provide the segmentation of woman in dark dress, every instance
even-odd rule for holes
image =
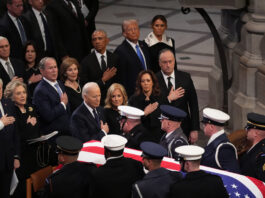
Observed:
[[[24,47],[24,61],[26,66],[25,81],[27,83],[28,93],[28,99],[30,103],[31,103],[34,90],[38,83],[42,78],[42,76],[40,73],[38,66],[39,59],[38,58],[38,54],[36,50],[37,49],[35,43],[32,41],[27,41]]]
[[[129,105],[132,106],[136,107],[144,111],[145,115],[142,118],[142,122],[145,127],[151,132],[152,140],[156,142],[159,142],[163,134],[161,130],[161,124],[157,117],[159,117],[161,113],[159,107],[159,105],[167,103],[166,101],[163,101],[161,96],[160,95],[160,91],[158,82],[156,77],[154,73],[150,70],[144,70],[146,71],[141,71],[138,76],[136,83],[136,90],[133,96],[130,97],[129,101]]]
[[[10,98],[14,102],[16,109],[16,114],[15,116],[17,129],[20,140],[20,167],[16,171],[19,180],[19,184],[15,192],[14,197],[25,197],[26,193],[25,194],[26,186],[26,179],[29,178],[30,174],[36,171],[41,168],[41,167],[37,160],[37,151],[39,144],[35,143],[30,145],[28,140],[29,140],[40,136],[39,129],[39,125],[36,114],[35,110],[32,105],[27,104],[27,90],[26,85],[18,80],[14,80],[7,84],[4,94],[5,98]]]
[[[69,58],[64,59],[61,65],[60,70],[60,77],[61,79],[64,83],[66,91],[68,98],[68,100],[70,107],[71,112],[73,112],[83,101],[81,93],[81,88],[78,79],[78,75],[80,66],[77,60],[69,57]]]
[[[145,43],[148,45],[149,49],[150,56],[151,62],[151,70],[155,73],[156,73],[161,70],[160,69],[158,58],[159,56],[159,52],[163,49],[167,48],[169,49],[175,54],[175,40],[169,37],[165,34],[165,30],[167,29],[167,19],[162,15],[156,15],[152,20],[151,24],[153,31],[147,35],[145,39]]]
[[[128,98],[125,89],[122,85],[117,83],[113,83],[109,88],[107,92],[107,95],[105,101],[105,105],[104,109],[106,121],[109,127],[110,134],[116,134],[120,135],[121,134],[119,121],[120,115],[120,114],[118,110],[118,106],[123,105],[127,105]]]

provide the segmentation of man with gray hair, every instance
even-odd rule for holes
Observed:
[[[65,134],[69,134],[69,127],[68,125],[69,121],[70,109],[68,105],[68,98],[65,92],[65,88],[62,82],[57,80],[58,74],[58,69],[57,64],[55,59],[50,57],[46,57],[41,60],[39,64],[39,68],[43,78],[36,87],[34,91],[33,98],[33,103],[36,107],[37,112],[40,117],[40,128],[42,133],[46,134],[54,131],[58,131],[60,135]]]
[[[101,94],[100,89],[97,83],[93,82],[89,82],[84,85],[82,92],[82,96],[84,101],[73,113],[71,118],[70,125],[72,131],[72,135],[78,138],[83,142],[85,142],[91,140],[101,140],[102,137],[106,135],[109,131],[108,125],[103,121],[105,121],[104,116],[103,109],[100,105]]]
[[[6,85],[12,80],[18,80],[23,81],[23,77],[25,73],[25,67],[23,62],[19,60],[14,58],[10,58],[10,45],[8,40],[6,37],[0,36],[0,78],[2,79],[3,83],[3,89],[5,89]]]
[[[117,75],[123,85],[125,86],[128,96],[131,96],[134,92],[136,79],[140,71],[149,69],[150,65],[148,47],[146,43],[140,40],[139,42],[140,32],[137,20],[132,19],[128,20],[124,20],[122,26],[122,33],[125,39],[116,49],[114,53],[119,56],[119,67]]]

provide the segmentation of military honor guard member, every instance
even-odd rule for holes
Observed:
[[[248,113],[247,116],[247,124],[245,128],[246,128],[247,132],[247,138],[251,143],[252,145],[250,149],[244,154],[240,160],[240,163],[241,173],[247,176],[250,176],[256,178],[265,182],[265,116],[260,114],[254,113]]]
[[[181,180],[182,176],[181,173],[175,171],[171,171],[167,169],[161,167],[161,163],[164,156],[167,156],[167,150],[162,146],[156,143],[152,142],[143,142],[140,146],[143,152],[142,156],[143,160],[143,164],[145,168],[149,171],[142,180],[137,181],[133,186],[133,193],[132,198],[142,198],[140,197],[148,198],[163,198],[168,197],[169,194],[170,186],[177,181]]]
[[[127,143],[127,139],[121,136],[114,134],[103,137],[101,141],[105,148],[104,154],[106,159],[106,163],[102,166],[94,170],[93,175],[93,181],[92,196],[90,197],[97,198],[104,198],[108,197],[123,198],[131,198],[132,185],[138,180],[144,176],[143,165],[138,161],[134,160],[130,158],[125,158],[123,155],[124,148],[126,143]]]
[[[200,170],[200,162],[203,152],[204,154],[204,149],[198,146],[192,145],[185,145],[179,147],[175,150],[182,158],[181,162],[182,170],[187,172],[183,180],[177,182],[171,186],[170,193],[170,198],[180,197],[183,198],[199,197],[202,198],[228,198],[229,196],[220,177],[215,175],[210,174]]]
[[[88,163],[82,163],[77,161],[78,155],[82,147],[82,143],[79,139],[69,136],[61,136],[56,139],[58,158],[59,163],[60,163],[64,166],[47,178],[46,182],[45,191],[45,197],[52,198],[86,198],[90,190],[91,180],[91,172],[93,168],[96,168],[95,165]]]
[[[141,117],[144,116],[144,112],[140,109],[134,107],[121,105],[118,108],[122,117],[120,121],[121,129],[123,133],[123,135],[128,141],[126,145],[126,147],[137,149],[140,149],[140,146],[141,142],[151,140],[150,134],[148,130],[144,127],[141,121]]]
[[[181,128],[181,121],[186,118],[187,113],[182,110],[178,108],[172,106],[166,105],[160,105],[161,113],[160,119],[161,123],[161,129],[166,132],[162,137],[160,141],[160,144],[167,149],[168,153],[168,157],[174,158],[174,159],[178,160],[179,155],[175,152],[175,148],[179,146],[186,145],[188,144],[188,140],[186,136],[183,132]]]
[[[234,145],[230,143],[225,133],[224,127],[226,123],[230,118],[229,115],[219,110],[210,108],[205,108],[203,111],[203,117],[202,122],[204,125],[204,134],[210,138],[205,148],[205,152],[202,157],[201,164],[206,166],[238,173],[240,172],[238,163],[237,158],[237,151]]]

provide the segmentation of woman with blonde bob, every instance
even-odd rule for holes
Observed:
[[[119,111],[118,110],[118,106],[123,105],[127,105],[128,99],[128,97],[125,89],[122,85],[117,83],[113,83],[109,88],[107,92],[107,95],[105,101],[105,115],[106,121],[108,125],[110,130],[110,134],[121,134],[119,121],[120,115]]]

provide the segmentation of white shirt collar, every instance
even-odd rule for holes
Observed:
[[[171,77],[170,81],[171,81],[172,84],[174,89],[175,89],[175,72],[173,71],[169,76],[167,75],[161,70],[162,75],[167,86],[168,86],[168,79],[166,78]]]
[[[104,55],[104,59],[107,65],[107,51],[105,50],[106,51],[102,54],[98,52],[95,50],[95,54],[97,58],[100,65],[101,67],[101,56]]]
[[[35,15],[39,17],[41,12],[36,9],[32,7],[32,9]]]
[[[15,72],[11,62],[10,61],[9,56],[7,60],[5,60],[1,58],[0,57],[0,62],[8,74],[8,68],[7,70],[6,62],[9,62],[12,70],[13,70],[14,74]]]
[[[166,134],[166,138],[168,138],[175,130],[172,131]]]
[[[93,107],[92,109],[88,104],[87,105],[85,101],[83,102],[86,107],[92,115],[94,117],[93,111]],[[96,111],[96,108],[95,109]]]
[[[223,128],[222,130],[221,130],[216,133],[212,135],[208,141],[207,145],[208,145],[221,135],[225,133]]]
[[[57,81],[53,82],[44,77],[42,78],[52,86],[55,87],[55,84],[59,83]]]
[[[14,17],[10,12],[7,12],[12,21],[16,24],[17,18],[18,17]]]
[[[126,38],[126,41],[132,46],[135,51],[136,51],[136,45],[140,46],[139,45],[139,44],[138,40],[136,44],[130,41]]]
[[[146,36],[145,41],[149,47],[150,47],[158,43],[164,43],[171,47],[173,47],[173,43],[171,39],[164,34],[162,35],[162,39],[163,40],[159,41],[152,31],[151,33],[149,33],[147,37]]]

